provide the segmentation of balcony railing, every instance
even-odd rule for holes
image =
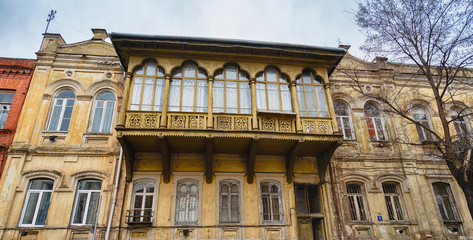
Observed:
[[[127,224],[151,224],[153,219],[153,211],[150,209],[133,209],[131,210],[127,210],[127,214],[126,219]]]
[[[253,119],[252,115],[238,114],[226,114],[214,113],[212,121],[214,129],[225,131],[262,131],[271,132],[294,133],[317,134],[333,134],[332,120],[329,118],[301,118],[300,125],[302,129],[298,132],[296,128],[296,119],[295,115],[287,114],[258,114],[256,119],[257,123],[257,128],[253,128]],[[185,113],[181,112],[177,113],[172,112],[167,114],[166,125],[164,128],[171,129],[202,130],[208,129],[208,113]],[[135,129],[158,129],[162,112],[127,111],[126,116],[126,128]]]

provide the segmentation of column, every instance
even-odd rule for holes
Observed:
[[[302,132],[302,129],[300,115],[298,103],[297,99],[296,82],[295,80],[289,82],[289,86],[291,94],[292,103],[293,109],[296,114],[296,132]]]
[[[214,80],[212,75],[209,75],[208,78],[208,112],[207,127],[208,129],[212,129],[214,128],[213,123],[213,82]]]
[[[254,78],[250,78],[251,99],[252,109],[252,119],[253,117],[252,129],[254,130],[260,128],[258,127],[257,112],[256,93],[256,86],[255,88],[256,79]]]
[[[332,97],[331,91],[330,88],[330,83],[326,82],[325,84],[324,82],[324,88],[326,96],[327,102],[327,106],[330,112],[330,115],[332,119],[332,124],[334,133],[340,133],[336,119]]]
[[[171,79],[170,81],[171,75],[169,74],[165,74],[165,85],[163,97],[163,102],[161,116],[159,128],[166,128],[167,118],[167,112],[169,101],[169,97],[170,85]]]
[[[126,110],[129,105],[129,101],[131,89],[131,84],[132,74],[131,72],[127,72],[125,82],[123,94],[123,100],[119,115],[117,126],[118,127],[125,127]]]

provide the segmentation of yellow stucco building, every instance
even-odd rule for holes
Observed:
[[[464,197],[443,162],[429,160],[426,154],[429,145],[399,144],[392,139],[420,136],[414,127],[382,114],[383,105],[352,92],[346,70],[359,68],[368,91],[396,86],[396,73],[414,71],[409,65],[391,64],[379,57],[375,63],[367,63],[346,54],[346,49],[251,41],[111,33],[111,44],[104,41],[108,36],[104,29],[93,29],[94,38],[83,42],[68,44],[57,34],[45,34],[37,65],[2,179],[0,229],[0,239],[423,239],[433,235],[436,239],[473,236],[473,222],[467,210]],[[435,114],[428,111],[431,123],[435,124]],[[469,131],[471,122],[463,122]],[[417,104],[422,99],[410,99]]]

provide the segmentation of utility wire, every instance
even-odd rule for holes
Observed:
[[[87,36],[91,36],[90,35],[89,33],[86,33],[80,30],[73,27],[69,26],[54,19],[53,21],[65,27],[75,31],[83,34]]]

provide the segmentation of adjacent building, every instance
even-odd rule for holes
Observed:
[[[13,140],[13,137],[16,131],[18,120],[23,103],[26,96],[31,78],[33,74],[35,64],[35,60],[29,59],[7,58],[0,58],[0,159],[0,175],[2,174],[4,165],[8,157],[8,150]]]
[[[104,29],[93,29],[94,38],[83,42],[67,44],[59,34],[45,34],[18,126],[18,131],[10,149],[4,175],[1,179],[0,239],[429,239],[453,239],[473,236],[473,221],[467,209],[464,196],[443,162],[429,157],[431,136],[420,129],[384,112],[385,106],[354,91],[350,76],[356,68],[366,91],[393,91],[408,77],[416,79],[409,101],[416,106],[411,114],[433,126],[438,125],[434,109],[425,98],[427,91],[414,66],[390,63],[383,57],[372,63],[362,61],[347,54],[348,47],[336,48],[239,40],[143,35],[118,33],[110,34],[111,44],[104,40],[109,37]],[[471,118],[453,122],[460,130],[471,131]],[[469,87],[460,87],[466,94],[464,105],[457,104],[449,111],[468,106]]]

